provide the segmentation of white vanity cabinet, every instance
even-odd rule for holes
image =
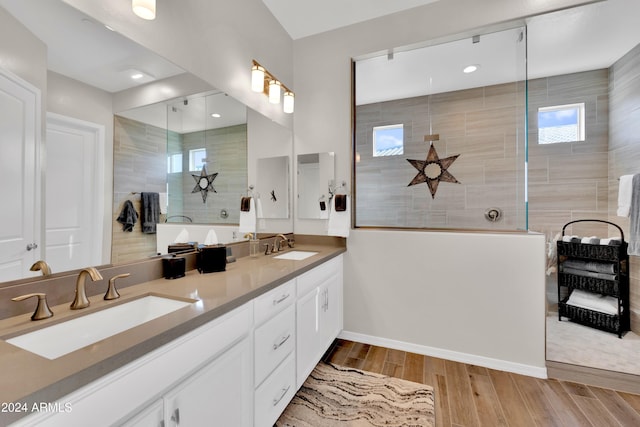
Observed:
[[[70,405],[71,410],[67,412],[33,414],[16,422],[17,426],[64,426],[115,425],[158,426],[157,409],[161,404],[164,414],[160,420],[166,426],[171,426],[171,416],[178,412],[181,420],[199,420],[195,423],[184,423],[181,425],[201,425],[203,419],[208,426],[253,426],[253,352],[250,334],[253,323],[253,306],[250,302],[200,327],[60,399],[57,406]],[[231,422],[217,424],[217,419]]]
[[[211,426],[237,426],[248,427],[252,426],[251,408],[253,403],[251,398],[251,351],[249,338],[245,338],[225,353],[173,388],[157,401],[130,420],[124,423],[123,427],[167,427],[183,425],[192,426],[204,425]]]
[[[255,426],[273,426],[276,421],[296,392],[295,381],[295,343],[296,337],[295,296],[296,288],[294,279],[257,298],[254,302],[254,316],[255,320],[254,341],[254,353],[255,419]]]
[[[296,341],[297,389],[301,387],[304,382],[343,327],[342,295],[343,287],[342,256],[339,256],[299,276],[297,282],[296,327],[297,325]]]
[[[174,388],[164,396],[164,426],[199,426],[224,427],[228,426],[249,427],[253,426],[253,418],[252,414],[253,400],[251,396],[252,387],[251,368],[251,352],[250,339],[246,338],[214,361]]]
[[[342,256],[339,255],[149,353],[82,387],[55,403],[59,408],[71,407],[69,412],[33,414],[17,421],[17,426],[65,426],[114,425],[130,427],[211,426],[236,427],[273,426],[302,384],[342,329]]]

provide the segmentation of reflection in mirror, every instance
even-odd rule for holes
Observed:
[[[303,219],[328,219],[330,195],[330,187],[335,178],[335,155],[332,151],[323,153],[314,153],[297,155],[297,168],[298,172],[297,181],[298,196],[297,203],[297,217]]]
[[[113,117],[112,110],[114,94],[149,81],[183,74],[184,70],[100,24],[62,1],[16,0],[0,0],[0,65],[38,89],[42,105],[36,108],[36,120],[28,132],[36,132],[36,146],[26,152],[24,167],[35,180],[36,185],[43,181],[42,194],[25,180],[12,180],[16,189],[24,186],[25,206],[29,206],[29,215],[14,212],[21,218],[34,218],[24,222],[32,229],[23,235],[29,239],[21,248],[22,276],[39,275],[39,272],[29,272],[29,266],[38,259],[46,260],[55,274],[92,265],[108,263],[111,258],[111,153],[113,134]],[[131,77],[133,68],[147,73],[135,82]],[[0,264],[13,256],[7,257],[0,249]],[[4,150],[1,155],[5,161],[11,161]],[[16,199],[7,195],[3,190],[3,200]],[[17,278],[17,274],[2,279]],[[3,111],[2,117],[11,117]],[[20,203],[8,205],[17,207]]]
[[[269,219],[289,219],[289,156],[279,156],[281,157],[263,158],[257,159],[257,182],[255,186],[254,196],[260,198],[262,209],[262,218]]]
[[[116,116],[116,144],[114,152],[116,166],[137,165],[141,170],[131,172],[138,177],[115,175],[114,180],[114,193],[118,196],[116,201],[131,200],[136,207],[140,199],[134,195],[142,191],[158,192],[162,201],[160,223],[239,224],[239,200],[247,191],[247,115],[245,106],[223,93],[212,91],[171,100],[122,112]],[[152,237],[138,236],[148,241],[150,253],[156,253],[159,242]],[[114,254],[121,254],[119,240],[128,237],[116,232],[114,236]],[[231,233],[219,233],[225,240],[219,243],[228,243]],[[194,227],[190,239],[197,235]],[[131,149],[127,149],[126,144],[132,144]]]

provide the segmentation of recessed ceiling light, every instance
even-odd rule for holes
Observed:
[[[215,118],[219,118],[222,116],[218,113],[213,113],[212,112],[211,117]]]
[[[463,72],[469,74],[467,73],[472,73],[476,71],[480,68],[480,66],[476,64],[466,66],[463,70]]]
[[[139,73],[135,73],[131,75],[131,78],[135,80],[141,79],[141,78],[145,76],[143,75],[145,74],[141,73],[137,72]]]

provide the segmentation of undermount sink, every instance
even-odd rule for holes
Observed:
[[[54,359],[86,346],[187,306],[193,302],[151,295],[108,308],[44,328],[8,339],[6,342],[49,359]]]
[[[307,258],[317,254],[319,252],[307,251],[290,251],[273,257],[276,259],[295,260],[303,260]]]

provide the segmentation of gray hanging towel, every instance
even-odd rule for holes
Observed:
[[[141,192],[141,212],[142,232],[148,234],[152,234],[156,233],[156,224],[159,222],[160,214],[159,193],[147,192]]]
[[[123,225],[123,232],[132,232],[135,224],[138,218],[138,214],[130,200],[126,200],[120,213],[117,219],[117,221]]]

